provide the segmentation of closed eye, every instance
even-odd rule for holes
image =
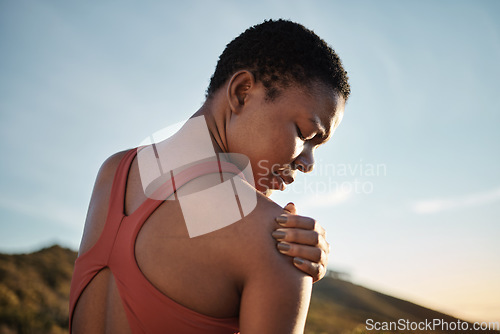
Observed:
[[[299,127],[297,126],[296,125],[297,133],[298,136],[301,140],[306,141],[306,139],[303,135]]]

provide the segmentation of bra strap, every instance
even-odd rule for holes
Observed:
[[[134,158],[137,153],[137,148],[133,148],[128,151],[121,160],[119,165],[115,173],[111,192],[109,201],[109,205],[107,221],[112,218],[117,217],[121,218],[125,215],[124,211],[125,207],[125,194],[128,176],[131,164]]]

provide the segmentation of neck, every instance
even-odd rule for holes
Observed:
[[[225,111],[217,94],[216,96],[206,100],[202,107],[194,114],[190,117],[204,116],[216,153],[229,153],[227,142],[226,131],[226,123],[228,120]]]

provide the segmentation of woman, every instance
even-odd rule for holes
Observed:
[[[284,184],[293,182],[295,171],[307,172],[312,170],[314,149],[328,140],[341,120],[350,91],[346,74],[338,57],[330,47],[311,31],[296,23],[280,20],[265,22],[250,28],[230,43],[221,56],[207,91],[207,100],[183,128],[168,140],[115,154],[105,161],[99,172],[91,199],[84,233],[72,283],[70,307],[70,328],[72,333],[246,333],[298,333],[303,331],[314,275],[317,280],[323,275],[328,249],[322,228],[311,218],[296,215],[293,203],[283,209],[267,197],[271,191],[284,189]],[[149,156],[161,172],[156,178],[147,162]],[[209,154],[199,147],[210,147]],[[173,165],[165,169],[165,163]]]

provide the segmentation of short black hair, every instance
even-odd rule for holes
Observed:
[[[249,28],[228,44],[220,56],[206,93],[208,99],[236,72],[240,70],[249,70],[254,76],[256,81],[261,81],[266,89],[266,98],[272,100],[279,95],[281,88],[296,84],[306,85],[317,80],[331,87],[346,100],[350,94],[350,89],[347,73],[344,69],[340,59],[332,48],[312,31],[297,23],[286,20],[281,19],[277,20],[267,20],[262,23]]]

